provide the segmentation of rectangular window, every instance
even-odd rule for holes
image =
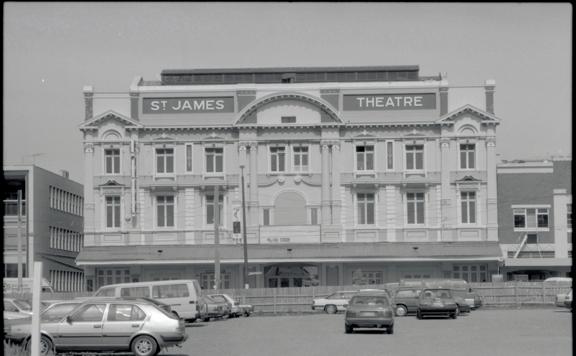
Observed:
[[[263,225],[265,226],[267,226],[271,225],[270,220],[270,209],[263,209]]]
[[[206,166],[206,173],[223,173],[223,148],[205,148]]]
[[[156,148],[156,172],[162,174],[174,173],[174,150],[171,148]]]
[[[572,204],[567,204],[567,228],[570,229],[572,228]]]
[[[424,197],[424,193],[407,193],[407,224],[424,224],[425,220]]]
[[[357,199],[358,217],[357,215],[359,225],[365,225],[374,224],[375,210],[375,197],[373,193],[357,193]]]
[[[296,116],[282,116],[281,119],[281,123],[296,123]]]
[[[192,172],[192,150],[193,146],[190,144],[188,144],[185,146],[186,150],[186,156],[185,154],[186,160],[186,172]]]
[[[215,195],[207,195],[206,198],[206,218],[207,216],[206,224],[214,224],[215,211],[214,196]],[[219,202],[218,206],[219,210],[219,225],[223,225],[223,216],[224,218],[223,209],[223,195],[219,194]]]
[[[295,172],[307,172],[309,168],[309,158],[308,147],[304,146],[294,146],[293,149],[293,159],[294,163],[293,166]]]
[[[285,155],[286,157],[285,147],[270,147],[270,166],[271,172],[284,172],[285,170]]]
[[[356,148],[356,167],[357,171],[369,171],[374,170],[374,146],[369,145],[361,146],[359,144]]]
[[[423,163],[424,145],[406,145],[406,170],[423,170]]]
[[[514,228],[518,229],[549,228],[549,208],[514,208],[513,211]]]
[[[475,167],[475,144],[461,144],[460,147],[460,168],[463,169],[474,169]]]
[[[157,227],[174,227],[174,211],[175,207],[174,200],[174,196],[157,196],[156,200],[157,204]]]
[[[105,149],[105,168],[106,174],[119,174],[120,172],[120,150],[118,149]]]
[[[472,224],[476,223],[476,196],[475,192],[461,192],[461,222],[464,224]]]
[[[119,228],[121,224],[120,216],[121,216],[120,196],[106,196],[106,228]]]
[[[393,142],[387,142],[387,169],[389,170],[393,170],[394,168],[394,157]]]

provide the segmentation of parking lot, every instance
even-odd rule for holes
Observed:
[[[491,310],[481,309],[454,319],[433,319],[417,320],[414,316],[396,318],[395,334],[389,336],[381,330],[355,330],[353,334],[344,334],[344,315],[340,313],[335,315],[320,314],[289,316],[255,316],[190,324],[187,328],[189,338],[181,349],[175,348],[163,351],[162,355],[181,355],[278,356],[282,355],[331,356],[396,355],[457,356],[508,356],[513,355],[532,356],[565,356],[572,355],[571,313],[564,309],[539,309]]]

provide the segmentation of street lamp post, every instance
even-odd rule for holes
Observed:
[[[248,263],[247,244],[246,209],[245,198],[244,177],[243,170],[245,165],[240,165],[241,171],[242,198],[242,219],[243,219],[242,223],[243,243],[244,261],[243,272],[245,289],[249,289],[248,276]]]

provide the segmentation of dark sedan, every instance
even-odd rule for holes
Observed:
[[[380,292],[360,292],[351,298],[345,316],[345,333],[352,333],[355,328],[385,328],[388,334],[393,334],[394,328],[394,315],[392,305],[386,293]]]
[[[421,319],[426,316],[446,316],[456,320],[458,313],[458,307],[450,289],[425,289],[421,292],[417,314],[417,318]]]

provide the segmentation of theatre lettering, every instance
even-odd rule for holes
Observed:
[[[354,111],[357,110],[411,110],[432,109],[436,109],[436,98],[434,93],[424,93],[422,94],[388,94],[366,95],[344,95],[344,110]]]
[[[212,97],[208,98],[202,97],[204,98],[143,98],[143,113],[147,114],[160,113],[203,113],[216,112],[220,113],[225,112],[234,112],[233,97]]]

